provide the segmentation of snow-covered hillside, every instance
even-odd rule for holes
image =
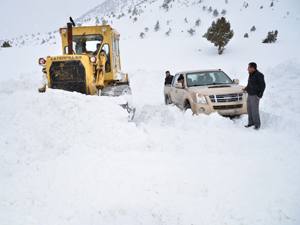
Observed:
[[[76,20],[84,25],[95,25],[96,15],[106,20],[121,34],[121,56],[123,71],[129,73],[133,95],[116,98],[100,97],[49,89],[43,95],[37,92],[42,75],[41,68],[36,64],[39,57],[61,55],[60,36],[55,32],[56,43],[48,41],[41,45],[34,41],[0,50],[1,73],[0,82],[0,225],[59,224],[65,225],[100,224],[180,224],[281,225],[300,225],[300,164],[300,104],[298,100],[300,83],[299,31],[300,3],[296,0],[274,1],[274,6],[270,7],[271,1],[246,0],[248,5],[237,0],[210,0],[176,0],[170,2],[168,11],[162,7],[163,1],[106,1],[102,8],[109,7],[115,16],[102,14],[97,7]],[[239,79],[242,86],[247,84],[247,64],[254,60],[265,77],[267,87],[260,104],[262,125],[259,131],[243,128],[247,121],[247,115],[233,121],[217,114],[193,116],[190,111],[182,112],[177,107],[164,105],[163,92],[164,72],[169,69],[172,74],[183,70],[217,68],[223,69],[230,77]],[[203,7],[226,11],[225,18],[229,20],[235,33],[222,55],[217,55],[217,48],[201,36],[216,18]],[[136,108],[135,119],[130,123],[127,119],[127,113],[119,104],[129,100]],[[262,44],[261,40],[266,37],[267,32],[275,29],[279,31],[277,43]],[[136,7],[141,14],[129,17],[128,10]],[[186,32],[192,26],[197,32],[192,36]],[[154,25],[159,20],[161,29],[154,32]],[[200,26],[194,26],[197,18],[201,19]],[[256,26],[256,31],[250,32],[252,26]],[[145,38],[140,37],[141,32],[145,32]],[[116,19],[122,12],[126,15]],[[170,28],[171,32],[169,36],[165,34]],[[245,33],[249,33],[249,38],[244,38]]]

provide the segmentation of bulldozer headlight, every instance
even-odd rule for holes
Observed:
[[[104,28],[103,26],[102,31],[105,32],[106,30],[105,26]]]
[[[95,63],[97,59],[95,58],[97,57],[92,56],[94,57],[90,57],[90,62]]]
[[[44,66],[45,66],[46,62],[46,61],[44,58],[40,58],[38,61],[39,65]]]

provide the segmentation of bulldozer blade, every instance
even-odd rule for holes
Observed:
[[[128,105],[128,101],[126,104],[121,104],[120,106],[127,110],[128,114],[129,114],[128,117],[129,121],[132,121],[134,118],[135,113],[136,109],[137,108],[133,108]]]
[[[131,90],[128,84],[120,84],[122,85],[108,86],[103,90],[99,90],[99,95],[104,96],[113,96],[115,97],[120,96],[126,94],[131,95]],[[121,106],[125,109],[126,109],[129,115],[128,116],[129,121],[132,121],[134,117],[136,109],[129,106],[128,102],[125,103],[127,104],[123,104],[119,105]]]
[[[128,84],[124,84],[122,85],[108,86],[104,89],[101,91],[101,95],[104,96],[116,96],[114,97],[120,96],[126,94],[132,95],[131,94],[131,90]]]

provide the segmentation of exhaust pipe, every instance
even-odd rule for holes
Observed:
[[[72,31],[72,23],[67,23],[68,40],[68,54],[73,54],[73,46]]]

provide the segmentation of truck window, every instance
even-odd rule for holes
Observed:
[[[224,73],[221,71],[207,71],[203,72],[191,73],[187,74],[187,85],[190,86],[199,86],[217,84],[231,84],[232,82],[228,76]]]

